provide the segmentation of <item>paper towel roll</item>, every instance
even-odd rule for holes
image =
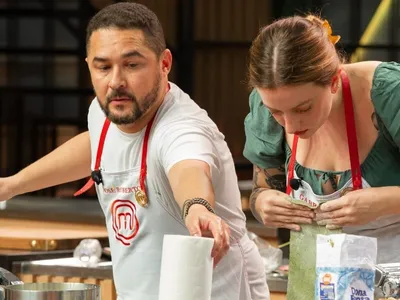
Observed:
[[[177,235],[164,235],[162,257],[160,277],[159,296],[159,300],[211,300],[211,295],[213,264],[213,259],[211,256],[211,251],[213,246],[214,240],[210,238],[197,237]]]

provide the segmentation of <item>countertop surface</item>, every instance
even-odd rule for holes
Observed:
[[[70,222],[93,224],[104,224],[104,216],[100,205],[97,199],[73,198],[41,197],[29,196],[19,196],[5,202],[5,209],[0,209],[0,218],[5,218],[39,220],[49,221]]]
[[[77,222],[103,224],[104,222],[104,217],[102,209],[97,199],[98,198],[70,197],[48,197],[38,196],[22,195],[5,202],[0,202],[0,217],[15,218],[38,220]],[[251,181],[239,181],[239,186],[242,193],[248,193],[251,188]],[[255,221],[250,212],[244,212],[249,221],[253,219]]]
[[[13,274],[21,274],[50,275],[69,277],[81,277],[86,278],[95,277],[101,279],[112,279],[112,265],[111,261],[105,260],[100,261],[96,266],[86,266],[76,258],[72,257],[62,258],[30,261],[16,262],[13,263]]]
[[[47,275],[70,277],[81,277],[86,278],[94,277],[100,279],[112,279],[112,261],[103,258],[96,266],[86,266],[76,258],[71,257],[67,257],[63,258],[41,260],[20,262],[14,262],[12,270],[14,274],[24,274]],[[285,294],[287,290],[287,278],[281,276],[277,274],[273,273],[271,274],[267,274],[267,282],[271,293]],[[381,299],[381,294],[376,290],[377,294],[374,299]]]
[[[32,261],[16,262],[13,265],[13,273],[18,274],[27,274],[46,275],[51,274],[56,276],[75,277],[94,277],[102,279],[112,279],[112,261],[102,259],[97,265],[91,266],[86,266],[76,258],[70,257],[66,258],[62,258]],[[269,274],[267,276],[267,282],[271,292],[286,292],[287,286],[287,279]]]
[[[94,224],[104,224],[105,222],[103,211],[97,199],[72,198],[39,197],[27,196],[19,196],[5,202],[5,209],[0,209],[0,218],[6,218],[30,220],[51,221],[75,223]],[[245,211],[247,222],[247,229],[260,236],[269,238],[277,236],[277,229],[266,227],[256,221],[249,211]]]

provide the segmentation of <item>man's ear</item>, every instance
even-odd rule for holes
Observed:
[[[161,69],[162,73],[166,75],[168,75],[171,70],[172,66],[172,54],[170,50],[169,49],[165,49],[167,50],[164,50],[160,57]]]

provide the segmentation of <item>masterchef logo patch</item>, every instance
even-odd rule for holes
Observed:
[[[125,246],[129,246],[136,235],[139,229],[139,224],[138,220],[136,216],[136,207],[132,201],[128,200],[115,200],[112,205],[111,209],[112,217],[112,226],[115,233],[115,238],[119,241]]]

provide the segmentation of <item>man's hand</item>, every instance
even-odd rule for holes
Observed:
[[[199,204],[195,204],[190,207],[188,214],[185,219],[185,224],[189,231],[190,235],[195,236],[206,237],[210,237],[214,238],[214,244],[211,255],[214,259],[214,268],[223,257],[225,256],[229,249],[230,231],[229,227],[221,218],[214,214],[210,212],[203,206]]]

